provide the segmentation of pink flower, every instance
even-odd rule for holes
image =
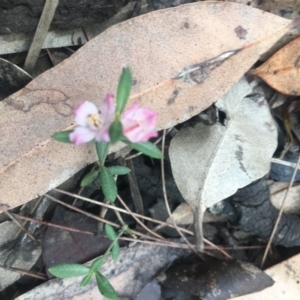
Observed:
[[[115,110],[114,104],[112,100],[114,96],[108,93],[105,99],[101,106],[100,112],[95,105],[91,102],[87,101],[81,102],[76,109],[73,110],[75,121],[79,126],[69,135],[70,140],[76,145],[80,145],[84,143],[88,142],[94,139],[99,142],[107,142],[110,140],[109,135],[109,128],[114,118]]]
[[[153,111],[149,109],[143,108],[138,108],[138,103],[135,103],[122,114],[121,120],[123,127],[123,133],[126,138],[130,141],[134,143],[143,142],[148,141],[150,138],[158,136],[158,133],[154,130],[156,122],[157,114]]]

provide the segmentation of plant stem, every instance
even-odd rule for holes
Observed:
[[[113,241],[112,242],[106,251],[103,255],[104,256],[99,257],[96,261],[101,259],[104,263],[104,261],[109,254],[110,254],[111,250],[115,244],[118,240],[123,234],[125,232],[128,230],[128,226],[126,225],[124,225],[119,232],[115,240]],[[96,271],[98,270],[94,270],[94,272]]]

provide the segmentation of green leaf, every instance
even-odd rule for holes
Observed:
[[[121,138],[123,134],[123,128],[122,124],[120,120],[115,120],[111,125],[109,129],[109,132],[111,143],[113,143],[113,144],[119,141],[120,141]]]
[[[108,167],[107,170],[113,175],[125,175],[129,173],[130,171],[131,173],[131,169],[127,168],[129,167],[121,166],[111,166],[113,167]]]
[[[81,287],[85,287],[84,286],[88,285],[92,278],[94,274],[94,272],[90,272],[90,273],[86,275],[83,279],[80,284]]]
[[[122,141],[134,149],[144,154],[154,158],[160,159],[164,156],[163,155],[161,151],[157,146],[150,142],[134,143],[132,143],[126,139],[122,139]]]
[[[111,253],[112,255],[113,260],[116,261],[118,259],[120,252],[120,248],[118,242],[114,242],[116,243],[113,245]]]
[[[96,170],[92,171],[85,175],[83,179],[82,180],[80,185],[83,187],[87,186],[93,182],[97,177],[99,173],[99,170]]]
[[[108,238],[113,241],[117,238],[117,235],[115,231],[111,225],[107,224],[105,224],[105,233]]]
[[[99,161],[100,161],[101,165],[103,165],[106,158],[107,152],[108,152],[109,144],[108,142],[96,142],[96,149]]]
[[[94,271],[94,272],[99,270],[103,264],[103,257],[99,257],[101,258],[98,258],[93,262],[91,266],[91,270]]]
[[[114,179],[112,174],[104,167],[101,168],[100,177],[100,182],[104,195],[109,201],[114,202],[117,196],[117,188],[116,183]]]
[[[53,139],[59,141],[59,142],[68,143],[73,143],[70,140],[69,135],[74,131],[72,130],[67,130],[69,131],[64,131],[58,132],[53,134],[52,137]]]
[[[123,111],[125,107],[130,94],[131,87],[132,83],[132,77],[130,69],[128,67],[123,69],[119,82],[118,87],[116,101],[117,102],[116,107],[116,115],[119,117]]]
[[[80,276],[88,274],[90,272],[90,268],[84,265],[78,264],[59,264],[48,269],[49,272],[53,275],[59,278],[68,278]]]
[[[99,291],[105,297],[110,300],[118,300],[118,296],[115,290],[106,277],[101,274],[101,273],[97,271],[96,274],[96,279]]]

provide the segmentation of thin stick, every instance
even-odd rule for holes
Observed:
[[[52,227],[58,228],[64,230],[76,232],[85,234],[94,235],[94,233],[90,231],[81,230],[65,226],[55,224],[48,222],[43,221],[35,219],[29,217],[21,216],[17,214],[12,214],[15,216],[20,219],[21,219],[37,223],[42,224],[47,226]]]
[[[66,195],[73,197],[77,197],[78,199],[86,201],[96,205],[102,206],[108,208],[115,210],[117,210],[123,213],[131,215],[132,217],[134,216],[156,223],[174,228],[174,226],[173,225],[163,221],[158,220],[132,212],[130,213],[124,209],[117,207],[101,202],[94,200],[75,194],[61,190],[56,188],[57,189],[53,189],[53,190]],[[182,228],[180,228],[180,230],[191,235],[193,235],[193,232],[189,230]]]
[[[122,226],[125,226],[126,224],[123,219],[122,216],[118,210],[114,210],[114,212],[117,217],[119,221]],[[112,206],[116,207],[114,203],[110,203],[112,204]]]
[[[90,40],[87,33],[85,28],[84,27],[80,28],[82,29],[82,33],[83,32],[87,42]]]
[[[90,213],[84,211],[78,208],[63,202],[63,201],[57,199],[47,194],[45,194],[45,196],[53,201],[62,205],[85,215],[98,221],[106,223],[112,226],[117,228],[121,228],[121,226],[120,225],[115,223],[99,217]],[[131,231],[137,235],[142,237],[146,237],[153,240],[162,241],[152,236],[148,236],[137,231],[131,230]]]
[[[18,273],[24,275],[25,275],[39,279],[44,280],[48,280],[48,278],[45,274],[39,273],[34,273],[34,272],[21,269],[12,267],[8,267],[6,266],[0,265],[0,268],[6,270]]]
[[[130,214],[126,210],[116,207],[97,201],[88,198],[72,193],[61,190],[56,188],[57,189],[53,189],[53,190],[63,194],[78,198],[79,199],[84,200],[93,204],[103,206],[112,209],[114,209],[126,214]],[[175,228],[176,227],[172,224],[162,221],[151,218],[146,216],[140,215],[136,213],[132,213],[134,216],[159,224],[173,228]],[[232,259],[232,257],[221,248],[204,238],[204,242],[209,245],[213,248],[219,251],[225,256],[230,259]],[[193,236],[194,234],[193,232],[189,230],[184,228],[178,227],[179,230]],[[147,235],[144,236],[148,237]]]
[[[284,165],[289,167],[294,168],[297,166],[297,163],[294,163],[286,161],[280,159],[272,158],[271,161],[273,163]],[[299,166],[295,169],[300,169],[300,166]]]
[[[126,224],[123,219],[122,216],[119,211],[114,209],[114,212],[117,217],[119,221],[122,226],[125,226]],[[117,181],[118,175],[117,177],[116,175],[114,179],[115,181],[116,183]],[[112,206],[116,207],[117,206],[113,203],[112,202]]]
[[[124,164],[132,171],[127,174],[127,175],[130,191],[135,207],[136,212],[142,215],[144,215],[144,207],[142,198],[140,192],[137,180],[135,174],[135,170],[134,165],[132,159],[128,160],[123,160]]]
[[[125,208],[134,219],[137,223],[138,223],[148,232],[154,236],[155,236],[160,239],[164,240],[164,238],[155,232],[150,229],[142,222],[135,216],[134,215],[132,211],[130,209],[125,203],[119,195],[117,195],[118,199],[120,202]]]
[[[76,205],[78,198],[79,197],[75,197],[72,204],[74,207]],[[85,187],[80,187],[79,192],[78,190],[78,194],[79,196],[82,192],[84,188]]]
[[[99,215],[101,218],[105,218],[106,212],[107,214],[108,208],[105,206],[101,206],[100,212]],[[104,223],[99,223],[98,226],[98,231],[100,232],[104,230]],[[103,201],[104,204],[108,204],[109,202],[105,197]],[[115,209],[114,211],[116,211]]]
[[[139,243],[151,244],[177,248],[190,249],[190,246],[180,243],[174,243],[176,242],[166,240],[165,242],[161,241],[157,241],[139,240],[127,237],[121,237],[118,239],[123,240],[133,242],[134,244]],[[229,250],[233,250],[258,249],[264,248],[266,246],[242,246],[234,248],[233,247],[223,246],[217,246],[223,249]],[[218,250],[214,247],[210,246],[206,246],[206,249],[211,250]],[[196,246],[191,245],[194,247]]]
[[[190,243],[181,231],[179,230],[177,225],[173,219],[171,211],[169,205],[166,190],[165,180],[164,163],[164,157],[165,141],[166,131],[164,128],[162,136],[162,152],[163,154],[161,160],[161,171],[162,183],[163,195],[164,199],[168,214],[175,227],[176,230],[190,248],[190,249],[197,254],[200,258],[204,259],[196,250],[194,246]]]
[[[261,264],[261,268],[264,265],[266,258],[270,248],[272,242],[276,231],[279,223],[281,219],[283,211],[284,206],[287,199],[287,197],[290,191],[295,179],[299,165],[300,161],[300,154],[299,154],[297,163],[295,168],[288,188],[285,194],[285,196],[281,205],[281,207],[277,218],[274,226],[270,237],[266,248],[264,254]]]
[[[37,244],[41,246],[40,242],[27,230],[26,229],[10,212],[6,211],[5,212],[11,219],[11,220],[19,226],[21,230],[25,232],[30,238],[32,240],[37,243]]]
[[[178,248],[186,249],[190,249],[190,247],[188,245],[179,243],[167,243],[154,241],[142,240],[138,240],[131,238],[125,237],[121,237],[118,239],[122,240],[129,241],[136,243],[140,243],[156,245],[169,247]]]
[[[47,49],[45,49],[51,62],[54,67],[55,65],[55,63],[51,53],[49,49],[45,48]]]
[[[55,11],[59,2],[59,0],[46,0],[35,34],[31,45],[27,56],[25,61],[24,68],[28,73],[32,72],[41,50],[44,42],[51,23],[55,13]]]
[[[96,169],[98,161],[97,162],[96,164],[95,162],[90,171],[90,172],[94,171]],[[78,192],[78,194],[79,196],[82,192],[84,188],[85,187],[81,186]],[[73,197],[75,198],[73,201],[72,205],[75,206],[76,203],[78,199],[77,197]]]

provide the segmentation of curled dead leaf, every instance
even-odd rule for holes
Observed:
[[[172,213],[172,214],[166,221],[167,223],[172,224],[175,222],[175,224],[180,225],[189,225],[194,223],[194,212],[191,206],[187,203],[181,203]],[[209,222],[216,222],[225,221],[225,219],[219,216],[214,215],[206,211],[204,214],[203,221],[204,223]]]
[[[256,69],[250,71],[250,74],[260,77],[263,80],[276,90],[281,93],[294,96],[300,96],[300,72],[299,74],[300,66],[300,39],[299,37],[285,46],[277,52],[269,59],[266,62]]]

